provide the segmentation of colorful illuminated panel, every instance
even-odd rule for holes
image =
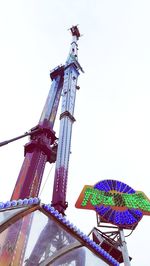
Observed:
[[[123,228],[130,228],[134,226],[139,222],[143,215],[150,215],[150,201],[142,191],[136,191],[129,186],[122,182],[114,180],[104,180],[99,182],[93,186],[84,186],[84,187],[77,201],[75,206],[78,208],[95,210],[100,216],[102,220],[116,225]]]

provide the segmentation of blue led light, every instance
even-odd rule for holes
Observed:
[[[122,183],[121,185],[120,192],[123,192],[126,187],[126,184]]]
[[[76,233],[77,234],[80,236],[81,236],[81,232],[79,228],[77,228]]]
[[[18,203],[17,200],[12,200],[11,202],[11,206],[15,207],[15,205],[16,207]]]
[[[4,207],[4,203],[2,202],[0,202],[0,209],[3,209]]]
[[[130,188],[130,191],[129,189],[128,194],[134,194],[136,191],[134,189]]]
[[[20,199],[17,201],[19,206],[23,205],[23,201],[24,200]]]
[[[112,184],[111,180],[107,180],[108,186],[109,184],[110,190],[108,191],[113,190]]]
[[[107,192],[110,191],[110,188],[107,182],[105,181],[107,180],[104,180],[100,182],[95,185],[94,188]]]
[[[64,218],[62,214],[60,213],[58,217],[59,220],[62,221],[63,221]]]
[[[110,260],[110,256],[107,252],[107,254],[105,254],[106,258]]]
[[[26,198],[24,199],[23,200],[23,205],[28,205],[28,199]]]
[[[87,241],[88,237],[89,238],[85,233],[83,236],[84,241]]]
[[[53,215],[55,212],[55,210],[50,210]]]
[[[8,201],[4,204],[4,208],[8,208],[11,207],[11,203],[12,202]]]
[[[54,212],[54,216],[58,218],[59,218],[60,215],[58,211],[56,209]]]
[[[68,225],[70,229],[73,229],[74,225],[71,223]]]
[[[124,193],[128,193],[129,189],[130,190],[128,186],[127,184],[123,191]]]
[[[0,207],[1,211],[3,209],[7,209],[13,207],[11,208],[24,205],[30,205],[39,203],[41,201],[37,198],[31,198],[27,199],[27,198],[25,199],[21,200],[23,199],[9,201],[5,202],[6,203],[0,202]]]
[[[142,211],[138,210],[134,210],[134,213],[137,217],[142,218],[143,214]]]
[[[86,242],[90,244],[91,243],[91,239],[88,237],[87,236]]]
[[[62,221],[63,221],[65,224],[67,220],[66,217],[65,218],[64,216]]]
[[[70,225],[70,221],[68,220],[66,223],[67,227],[68,226]]]
[[[59,213],[56,213],[55,211],[54,216],[59,219]]]
[[[34,203],[34,199],[33,198],[29,198],[28,201],[29,204],[33,204]]]
[[[115,180],[103,180],[94,185],[94,188],[98,189],[102,191],[108,192],[114,190],[116,190],[118,192],[122,192],[130,194],[137,192],[129,186],[122,182]]]
[[[91,246],[94,248],[96,248],[96,244],[97,245],[93,240],[91,243]]]
[[[78,229],[75,225],[73,229],[76,233],[78,230]]]
[[[51,207],[50,203],[49,205],[46,205],[45,208],[50,211],[52,207]]]
[[[102,216],[111,208],[109,207],[110,206],[106,207],[102,205],[103,206],[97,207],[98,206],[95,207],[96,211],[97,212]]]
[[[33,199],[33,204],[38,204],[40,202],[39,198],[35,197],[31,199]]]

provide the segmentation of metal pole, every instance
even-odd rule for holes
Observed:
[[[124,234],[123,229],[119,229],[120,236],[121,246],[122,253],[124,262],[124,266],[130,266],[131,264],[130,265],[130,261],[129,257],[126,243]]]

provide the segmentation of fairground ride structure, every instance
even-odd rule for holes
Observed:
[[[30,136],[30,140],[25,146],[25,157],[15,186],[10,201],[0,203],[0,266],[37,265],[74,265],[78,266],[105,265],[111,265],[118,266],[122,259],[122,254],[120,250],[108,241],[111,251],[101,247],[100,241],[94,241],[87,235],[83,233],[65,218],[65,211],[68,205],[66,200],[67,182],[71,140],[72,130],[72,126],[75,120],[74,115],[76,92],[79,88],[77,82],[80,71],[84,72],[78,61],[78,41],[81,35],[77,26],[72,26],[70,30],[72,35],[72,40],[69,55],[65,64],[57,67],[51,71],[50,75],[52,82],[50,90],[41,116],[38,125],[25,134],[10,140],[0,143],[0,147],[25,136]],[[56,163],[52,200],[51,204],[42,204],[38,198],[41,184],[46,162],[52,163]],[[60,119],[60,128],[58,140],[53,129],[58,108],[61,96],[62,98],[62,105]],[[119,261],[110,254],[113,249],[119,252]]]

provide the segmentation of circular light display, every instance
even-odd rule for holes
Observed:
[[[94,205],[96,212],[101,216],[102,220],[116,225],[120,227],[127,228],[137,224],[140,220],[142,218],[143,214],[141,210],[135,209],[136,201],[132,203],[133,204],[132,208],[127,208],[126,204],[128,199],[127,198],[129,198],[129,202],[131,198],[131,195],[136,193],[136,191],[126,184],[122,182],[114,180],[103,180],[94,185],[94,189],[98,189],[100,191],[104,191],[104,195],[108,197],[107,198],[108,204],[107,202],[108,205],[110,200],[110,206],[100,205],[102,206]],[[115,205],[112,205],[111,202],[112,196],[114,201]],[[124,194],[126,195],[124,198]],[[126,196],[130,195],[129,197]],[[130,203],[131,206],[131,202]]]
[[[111,223],[119,227],[124,228],[133,229],[141,219],[143,215],[150,215],[150,201],[142,191],[136,191],[125,183],[115,180],[103,180],[92,186],[85,185],[75,205],[77,208],[95,210],[100,217],[101,222],[106,222]]]

